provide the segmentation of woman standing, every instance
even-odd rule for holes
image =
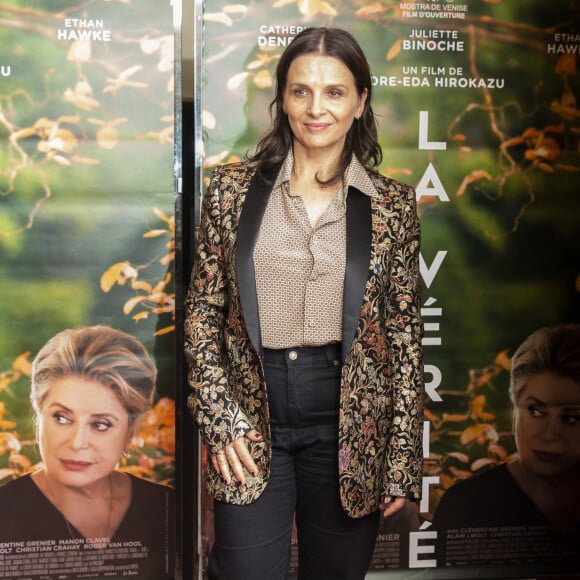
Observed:
[[[287,576],[293,516],[298,530],[299,578],[317,580],[362,579],[369,567],[381,510],[386,517],[421,495],[423,392],[420,316],[419,227],[413,189],[374,171],[382,157],[372,108],[370,68],[359,45],[350,34],[340,29],[310,28],[299,34],[286,49],[278,63],[276,95],[271,105],[273,124],[249,161],[222,167],[214,172],[204,200],[195,264],[186,310],[186,351],[190,367],[190,407],[210,456],[207,477],[209,493],[214,497],[215,542],[209,561],[209,577],[218,580],[279,580]]]

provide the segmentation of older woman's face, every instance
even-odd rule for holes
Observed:
[[[68,376],[52,381],[42,408],[38,423],[39,446],[47,474],[63,485],[74,487],[85,487],[98,482],[109,475],[115,467],[130,437],[129,414],[112,389],[98,382],[79,376]]]
[[[543,372],[530,378],[521,392],[515,414],[515,432],[516,442],[522,466],[537,475],[548,477],[557,476],[572,468],[580,469],[580,384],[568,378],[564,378],[549,372]]]
[[[353,75],[345,64],[337,58],[313,54],[307,54],[296,58],[290,66],[283,96],[283,109],[287,116],[294,138],[294,147],[303,149],[309,152],[325,152],[334,156],[340,154],[344,146],[346,136],[354,120],[362,114],[366,97],[366,92],[362,95],[358,94]]]

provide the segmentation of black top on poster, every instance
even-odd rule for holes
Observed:
[[[568,534],[557,532],[513,478],[505,464],[452,486],[443,496],[434,516],[433,524],[438,533],[438,544],[439,566],[489,565],[503,564],[551,563],[552,571],[570,572],[580,570],[580,529]]]
[[[52,578],[111,577],[131,576],[140,580],[165,580],[173,577],[174,560],[175,506],[174,492],[172,488],[156,484],[131,476],[132,488],[132,499],[128,511],[105,549],[97,549],[67,522],[62,515],[42,493],[28,475],[0,487],[0,578]]]

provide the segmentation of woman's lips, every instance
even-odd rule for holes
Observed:
[[[83,471],[87,469],[91,464],[90,462],[79,461],[69,460],[62,460],[61,458],[61,463],[66,470],[73,471]]]
[[[305,125],[309,131],[311,131],[315,132],[320,131],[325,129],[330,126],[329,125],[328,123],[307,123]]]
[[[536,450],[535,449],[534,454],[537,459],[543,462],[551,463],[555,462],[559,460],[561,456],[561,454]]]

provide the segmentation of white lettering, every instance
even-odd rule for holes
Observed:
[[[428,137],[429,111],[419,111],[419,150],[446,150],[446,142],[440,141],[429,142]]]
[[[420,503],[419,510],[421,513],[425,513],[429,511],[429,485],[438,485],[440,481],[439,476],[424,476],[422,480],[422,498]]]
[[[438,532],[422,531],[417,532],[410,532],[409,559],[409,568],[421,568],[436,567],[437,563],[435,559],[421,559],[418,557],[422,554],[432,554],[435,552],[435,548],[434,544],[419,545],[420,540],[436,540]]]
[[[430,374],[432,377],[431,381],[425,381],[425,387],[426,393],[432,402],[442,402],[441,396],[437,393],[436,389],[441,385],[442,379],[442,374],[440,370],[437,366],[433,365],[426,364],[424,367],[424,373]]]
[[[433,282],[448,252],[440,249],[436,254],[434,259],[430,267],[426,264],[422,254],[420,254],[420,270],[421,276],[427,288],[429,288]]]
[[[450,201],[445,189],[442,184],[432,163],[429,164],[420,181],[416,188],[417,200],[424,196],[438,196],[441,201],[446,202]],[[428,184],[432,184],[431,188]]]

